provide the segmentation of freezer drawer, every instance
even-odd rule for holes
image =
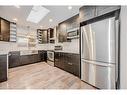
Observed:
[[[91,62],[82,60],[81,63],[81,80],[82,80],[98,88],[103,89],[115,89],[115,66],[116,65],[112,64],[103,63],[102,66],[100,62]]]

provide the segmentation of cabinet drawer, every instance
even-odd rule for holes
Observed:
[[[74,64],[70,62],[66,62],[68,63],[64,64],[64,70],[68,72],[73,74],[74,72]]]

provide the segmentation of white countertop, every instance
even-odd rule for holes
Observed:
[[[0,51],[0,55],[8,54],[8,51],[4,52],[6,51]]]
[[[20,50],[20,53],[22,55],[38,54],[38,50]],[[69,51],[69,50],[51,50],[51,51],[54,51],[54,52],[65,52],[65,53],[74,53],[74,54],[81,54],[79,52],[76,51]],[[11,52],[11,51],[0,51],[0,55],[8,54],[8,52]],[[50,50],[45,50],[45,51],[50,51]],[[13,51],[12,51],[13,52]]]
[[[80,54],[80,53],[76,51],[72,51],[62,50],[57,50],[54,52],[60,52],[69,53]]]

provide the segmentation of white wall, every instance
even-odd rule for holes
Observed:
[[[121,83],[120,88],[123,89],[127,89],[127,6],[122,6],[121,9],[121,50],[120,48],[121,52],[121,56],[120,61],[121,59],[120,64],[121,64],[120,67],[121,65],[120,70],[120,78],[121,82],[120,80]]]

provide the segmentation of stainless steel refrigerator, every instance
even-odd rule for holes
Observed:
[[[118,78],[118,40],[118,19],[117,20],[115,16],[111,16],[113,17],[110,17],[95,21],[91,23],[87,24],[81,26],[81,80],[82,80],[98,88],[105,89],[115,89],[117,80]]]

